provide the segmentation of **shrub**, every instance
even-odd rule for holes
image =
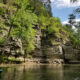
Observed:
[[[0,44],[4,44],[5,43],[5,39],[2,37],[0,37]]]
[[[0,7],[0,15],[1,15],[5,14],[6,10],[5,9]]]

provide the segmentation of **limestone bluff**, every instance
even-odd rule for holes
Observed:
[[[31,61],[39,63],[61,63],[59,64],[66,62],[79,62],[79,56],[80,56],[79,52],[80,52],[79,48],[74,48],[72,44],[71,43],[70,36],[69,32],[66,31],[66,29],[64,29],[62,24],[61,23],[59,18],[52,17],[51,8],[50,4],[52,3],[48,0],[28,0],[24,0],[24,2],[21,0],[19,1],[15,0],[10,2],[9,0],[3,0],[1,1],[0,2],[0,22],[1,22],[0,25],[0,61],[9,61],[8,58],[13,57],[16,59],[17,58],[21,58],[21,60]],[[26,1],[30,2],[29,3],[28,5]],[[26,2],[26,6],[24,5]],[[36,4],[33,3],[36,2]],[[7,59],[6,57],[7,55]],[[25,15],[22,15],[23,14]]]

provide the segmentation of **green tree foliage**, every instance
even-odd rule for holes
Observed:
[[[71,44],[74,46],[72,47],[79,48],[80,48],[80,31],[79,33],[80,29],[80,22],[76,22],[76,18],[75,14],[70,14],[69,17],[69,25],[68,23],[65,27],[65,29],[69,34],[69,38],[70,36]],[[78,8],[75,10],[76,11],[74,12],[79,14],[80,12],[80,8]],[[75,27],[75,30],[72,28]]]
[[[4,37],[0,37],[0,45],[5,43],[5,41]]]
[[[70,14],[69,17],[69,22],[71,26],[73,26],[75,22],[75,18],[76,18],[74,14]]]
[[[0,7],[0,15],[6,14],[4,13],[6,12],[5,9]]]
[[[50,18],[49,22],[50,21],[48,25],[49,26],[47,30],[48,30],[48,34],[53,34],[51,35],[57,36],[59,32],[59,30],[62,26],[62,25],[59,18],[51,17],[53,18]]]
[[[0,18],[0,43],[2,46],[5,42],[5,39],[6,35],[5,37],[2,35],[4,31],[4,35],[5,33],[6,29],[5,31],[6,25],[5,27],[3,19]]]
[[[2,7],[1,9],[1,13],[0,17],[2,18],[4,23],[0,24],[2,25],[3,24],[7,29],[8,27],[8,32],[6,41],[7,39],[8,41],[10,37],[15,37],[21,39],[23,45],[23,49],[27,52],[25,53],[30,53],[31,51],[35,49],[35,41],[36,29],[32,28],[36,26],[33,25],[37,24],[41,27],[40,28],[46,32],[45,34],[50,35],[48,36],[52,37],[56,36],[56,38],[58,34],[60,29],[62,28],[62,26],[61,22],[59,18],[52,17],[51,12],[50,4],[49,3],[51,2],[48,2],[49,5],[48,6],[44,5],[42,0],[7,0],[7,2],[8,3],[4,4],[5,8],[5,11]],[[3,41],[3,39],[1,37],[0,41],[4,42]],[[5,14],[4,16],[2,15]],[[49,36],[52,35],[54,36]],[[6,42],[7,44],[7,41]]]
[[[68,32],[71,43],[71,45],[75,48],[79,48],[80,47],[80,43],[79,36],[77,31],[74,31],[74,29],[72,29],[71,25],[68,25],[64,26],[64,27],[67,32]]]
[[[35,39],[36,30],[33,29],[34,26],[33,26],[33,23],[36,23],[37,19],[36,15],[27,11],[27,12],[24,12],[24,11],[22,12],[22,9],[21,12],[20,11],[19,12],[17,12],[16,17],[15,16],[13,21],[13,25],[14,27],[13,29],[12,32],[11,32],[13,36],[15,36],[19,38],[23,41],[23,43],[25,43],[26,44],[27,43],[27,46],[29,46],[27,48],[29,47],[29,49],[26,50],[32,49],[33,50],[34,49],[34,39]],[[16,26],[16,29],[15,26]],[[23,15],[24,14],[24,15]],[[26,42],[26,43],[25,42]],[[23,44],[24,45],[24,44]],[[33,47],[33,48],[32,47]]]
[[[28,53],[29,52],[32,50],[34,50],[35,46],[34,39],[35,41],[35,38],[36,30],[33,29],[34,25],[33,24],[37,23],[37,16],[29,10],[26,9],[28,5],[27,0],[24,0],[24,2],[21,0],[22,1],[19,0],[15,0],[18,1],[14,3],[19,7],[17,8],[19,8],[15,14],[12,16],[11,14],[10,19],[12,28],[11,32],[12,36],[14,36],[20,38],[22,40],[24,49],[26,49]],[[19,6],[20,4],[20,8]]]

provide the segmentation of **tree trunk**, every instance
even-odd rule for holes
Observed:
[[[26,54],[26,50],[23,51],[25,51],[24,54],[24,64],[25,62]]]
[[[66,59],[65,56],[65,51],[63,47],[62,46],[63,55],[64,63]]]
[[[12,29],[12,25],[9,29],[8,35],[7,38],[7,40],[10,36],[11,31]]]

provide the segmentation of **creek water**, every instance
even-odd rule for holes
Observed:
[[[4,70],[2,71],[4,72],[0,73],[0,80],[80,80],[80,65],[73,65],[69,64],[71,65],[17,65],[13,66],[9,67],[11,66],[7,67],[9,66],[5,67],[0,67],[0,69]]]

